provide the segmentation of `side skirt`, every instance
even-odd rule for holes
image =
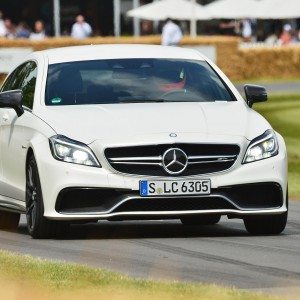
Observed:
[[[24,201],[22,201],[14,199],[4,196],[0,195],[0,210],[12,212],[21,214],[26,212],[26,206]]]

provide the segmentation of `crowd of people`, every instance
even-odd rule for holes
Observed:
[[[231,35],[240,36],[245,43],[254,43],[257,41],[256,32],[257,30],[255,22],[249,19],[244,19],[240,21],[221,21],[219,25],[220,31],[223,35]],[[288,23],[283,25],[282,30],[280,34],[273,33],[266,36],[264,43],[268,45],[288,45],[300,42],[300,31],[293,30],[292,26]],[[167,19],[162,28],[162,45],[166,45],[171,46],[180,44],[180,42],[183,36],[182,26],[175,21],[170,19]]]
[[[44,21],[40,20],[35,21],[33,30],[28,26],[26,22],[20,22],[18,25],[14,24],[10,18],[3,18],[3,14],[0,10],[0,37],[5,37],[9,39],[15,39],[19,38],[35,40],[43,40],[46,36]]]
[[[10,39],[28,39],[38,41],[44,40],[48,36],[46,31],[44,22],[41,20],[37,20],[35,21],[33,30],[27,23],[22,21],[17,25],[13,23],[11,19],[7,17],[3,18],[3,14],[0,10],[0,38],[3,37]],[[83,39],[88,37],[92,35],[92,29],[91,25],[86,22],[83,15],[78,15],[75,20],[75,22],[72,26],[71,31],[71,37],[78,39]]]
[[[234,35],[241,36],[244,42],[254,42],[258,41],[263,42],[268,45],[287,45],[300,42],[300,30],[296,30],[289,23],[283,24],[281,31],[275,30],[271,30],[269,28],[263,32],[261,28],[258,28],[256,20],[246,19],[238,21],[229,21],[225,20],[219,23],[219,27],[222,33],[226,35]]]

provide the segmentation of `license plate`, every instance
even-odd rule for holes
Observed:
[[[178,195],[205,195],[210,194],[211,190],[211,183],[209,179],[205,180],[185,180],[163,181],[150,181],[146,180],[140,181],[140,195],[144,197],[149,196],[155,196]]]

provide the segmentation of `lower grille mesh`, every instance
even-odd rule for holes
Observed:
[[[132,212],[143,211],[183,211],[187,210],[189,211],[217,209],[234,209],[234,206],[223,199],[218,197],[207,197],[203,198],[199,197],[199,198],[169,198],[153,199],[149,198],[141,199],[137,199],[131,200],[123,204],[116,209],[115,212],[127,212],[134,211]]]

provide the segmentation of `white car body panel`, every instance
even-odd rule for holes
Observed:
[[[109,59],[120,58],[124,59],[131,58],[160,58],[177,59],[204,60],[204,57],[197,51],[189,49],[172,47],[160,47],[148,45],[93,45],[89,46],[84,46],[79,49],[79,47],[68,47],[43,51],[48,58],[49,64],[53,64],[65,62],[93,60],[104,59]]]
[[[137,104],[121,104],[113,105],[109,104],[99,105],[81,105],[70,107],[48,107],[38,112],[38,116],[49,124],[58,133],[83,142],[87,144],[99,139],[119,139],[125,136],[129,138],[142,135],[146,136],[160,133],[164,133],[168,134],[172,132],[181,133],[197,133],[203,136],[216,135],[224,135],[224,128],[234,136],[242,136],[250,140],[262,133],[265,129],[270,127],[266,121],[261,117],[257,118],[257,114],[244,105],[236,101],[231,102],[197,103],[159,103]],[[176,115],[180,111],[181,117],[177,119]],[[255,126],[248,125],[255,122]],[[77,125],[80,120],[80,126]]]

